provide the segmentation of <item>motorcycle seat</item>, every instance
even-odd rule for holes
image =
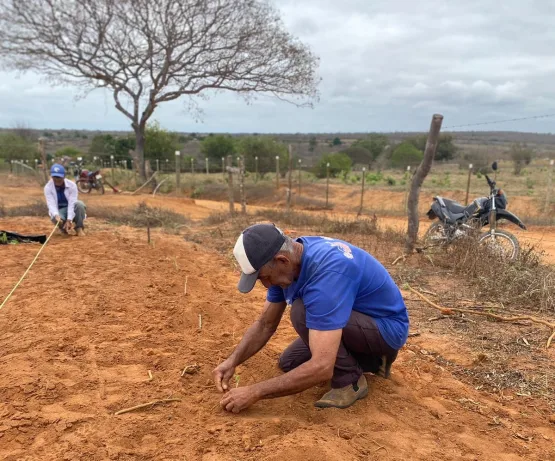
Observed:
[[[448,222],[454,223],[464,218],[465,218],[465,207],[456,202],[452,200],[438,196],[433,198],[439,203],[442,211],[440,215],[442,215]]]
[[[453,200],[443,198],[443,200],[447,209],[451,212],[455,214],[457,214],[464,213],[465,209],[465,207],[457,202]]]

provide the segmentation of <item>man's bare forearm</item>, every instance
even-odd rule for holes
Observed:
[[[313,361],[309,360],[296,368],[280,376],[252,385],[254,392],[258,395],[260,399],[266,399],[280,397],[299,393],[331,378],[334,369],[325,368]]]
[[[264,327],[259,319],[246,331],[246,332],[238,345],[228,359],[236,366],[241,364],[257,353],[269,340],[275,331]]]
[[[228,359],[235,366],[240,365],[259,351],[269,340],[275,332],[280,321],[286,306],[286,303],[273,303],[266,301],[261,317],[249,328],[234,351]]]

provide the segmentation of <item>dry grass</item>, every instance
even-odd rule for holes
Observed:
[[[87,210],[87,216],[91,218],[96,218],[104,220],[112,224],[127,225],[133,227],[161,227],[169,229],[174,229],[190,223],[190,219],[183,215],[162,208],[150,207],[143,202],[135,207],[130,208],[120,207],[97,207]],[[48,209],[46,203],[42,201],[38,201],[31,204],[8,208],[0,204],[0,217],[19,217],[23,216],[38,217],[44,217],[48,216]]]
[[[435,263],[443,267],[452,269],[455,273],[467,277],[478,290],[478,295],[485,299],[517,307],[521,307],[536,311],[555,313],[555,272],[552,267],[542,264],[542,253],[537,251],[533,246],[522,246],[519,257],[515,262],[508,261],[489,251],[485,247],[477,245],[474,239],[469,238],[457,241],[446,250],[434,258]]]
[[[268,220],[274,222],[278,225],[284,225],[317,230],[321,233],[332,234],[378,234],[377,217],[356,220],[340,219],[333,219],[323,215],[317,215],[293,211],[289,212],[271,209],[257,211],[254,216],[258,218]]]
[[[174,229],[188,225],[191,222],[189,218],[181,214],[166,209],[155,207],[150,207],[143,202],[133,208],[104,207],[96,208],[89,213],[88,217],[102,219],[112,224],[127,225],[133,227],[162,227],[168,229]]]
[[[0,205],[0,217],[20,217],[24,216],[39,217],[43,217],[48,216],[48,207],[44,201],[37,201],[30,204],[13,207],[8,208],[3,205]]]

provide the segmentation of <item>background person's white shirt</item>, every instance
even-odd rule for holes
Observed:
[[[51,178],[44,188],[44,192],[50,217],[53,218],[57,215],[59,215],[58,199],[55,184]],[[64,179],[65,187],[64,194],[66,197],[68,204],[67,219],[73,221],[75,214],[75,204],[78,199],[78,190],[76,184],[67,179]]]

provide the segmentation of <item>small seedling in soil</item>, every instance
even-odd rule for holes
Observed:
[[[186,374],[195,374],[200,370],[200,366],[195,363],[196,364],[189,365],[184,368],[181,374],[181,376],[184,376]]]
[[[236,385],[235,383],[235,387],[236,389],[239,385],[240,380],[240,376],[239,374],[235,374],[234,377],[235,381]]]

